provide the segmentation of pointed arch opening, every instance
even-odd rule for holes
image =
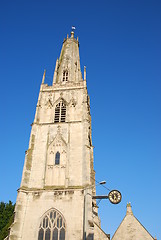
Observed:
[[[69,74],[67,69],[63,71],[63,77],[62,81],[65,82],[69,81],[68,80],[68,78]]]
[[[57,151],[55,155],[55,165],[59,165],[60,163],[60,152]]]
[[[61,213],[55,209],[51,209],[45,214],[41,221],[40,226],[39,224],[38,240],[65,240],[66,231],[66,227],[65,220]]]
[[[65,122],[66,118],[66,103],[61,99],[59,103],[56,105],[55,110],[55,116],[54,121],[55,123],[60,122]]]

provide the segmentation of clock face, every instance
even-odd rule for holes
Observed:
[[[117,190],[113,190],[109,192],[111,193],[108,194],[109,201],[113,204],[117,204],[120,203],[122,198],[121,193]]]

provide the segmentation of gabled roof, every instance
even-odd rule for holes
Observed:
[[[133,214],[130,203],[128,203],[127,206],[127,210],[126,215],[121,223],[114,234],[112,238],[112,240],[154,240],[154,239],[151,235],[146,229]]]

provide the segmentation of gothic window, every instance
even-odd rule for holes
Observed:
[[[58,152],[56,152],[55,157],[55,165],[59,165],[60,163],[60,153]]]
[[[60,122],[65,122],[66,114],[66,105],[63,101],[62,99],[56,106],[55,111],[55,120],[54,121],[55,123]]]
[[[39,227],[38,240],[65,240],[65,229],[66,231],[65,221],[63,217],[56,209],[52,209],[45,215],[41,222]]]
[[[63,82],[66,81],[68,81],[68,70],[64,70],[63,73]]]

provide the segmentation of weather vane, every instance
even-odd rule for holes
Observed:
[[[76,29],[75,26],[72,26],[72,31],[74,31]]]

